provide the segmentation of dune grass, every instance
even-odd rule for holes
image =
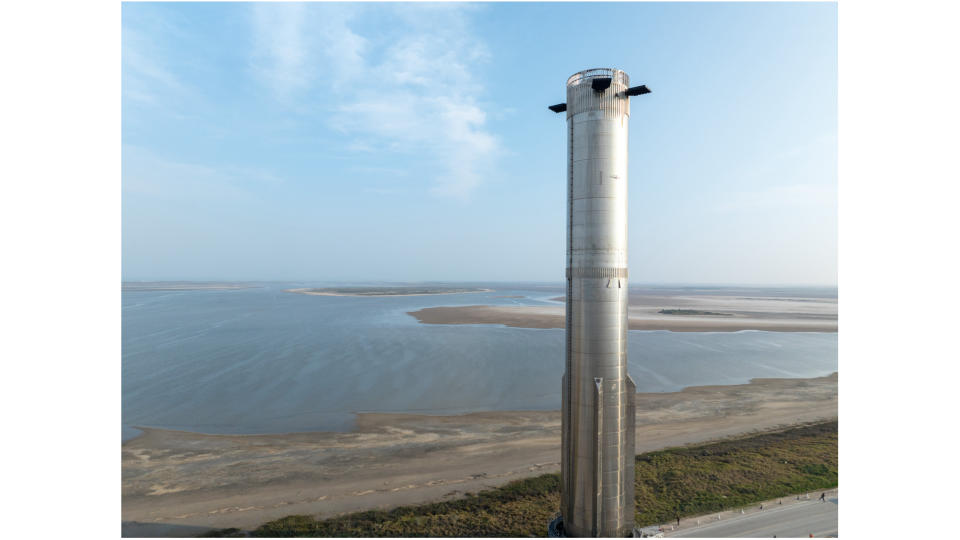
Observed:
[[[714,512],[797,493],[838,486],[838,424],[834,421],[722,442],[648,453],[637,457],[636,478],[636,519],[639,526],[670,521],[678,515],[685,516]]]
[[[719,442],[646,453],[636,457],[636,526],[642,526],[671,521],[677,517],[695,515],[748,505],[764,500],[838,486],[838,423],[834,421],[801,426],[777,432],[764,433]],[[559,474],[549,474],[513,482],[499,488],[468,495],[458,500],[397,508],[387,511],[368,511],[320,519],[305,515],[290,516],[266,523],[250,533],[259,537],[321,536],[351,537],[406,536],[474,536],[513,537],[546,536],[547,524],[559,510]],[[211,531],[210,536],[222,531]]]

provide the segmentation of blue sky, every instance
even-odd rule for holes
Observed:
[[[124,280],[501,280],[562,281],[563,273],[566,152],[565,119],[545,107],[564,100],[564,80],[575,71],[599,66],[625,69],[634,84],[647,84],[654,93],[632,100],[630,129],[630,266],[632,283],[781,284],[835,285],[837,272],[837,27],[836,4],[613,3],[609,4],[125,4],[122,9],[122,259]]]

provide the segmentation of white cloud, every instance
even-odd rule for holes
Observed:
[[[485,160],[497,152],[498,146],[496,138],[482,129],[486,116],[483,111],[472,103],[441,99],[438,104],[441,121],[445,129],[446,139],[443,150],[447,158],[445,162],[447,176],[434,187],[433,192],[442,195],[449,195],[461,198],[465,197],[482,182],[482,176],[485,166]]]
[[[459,5],[435,5],[352,6],[263,4],[253,7],[254,47],[252,63],[256,77],[275,92],[276,97],[293,105],[313,100],[319,92],[329,92],[328,125],[346,135],[345,149],[395,152],[417,157],[421,169],[432,182],[430,193],[466,200],[491,172],[492,163],[500,151],[498,139],[485,128],[487,115],[476,96],[483,94],[483,85],[473,75],[475,65],[490,58],[484,43],[472,35],[467,15],[472,7]],[[357,14],[371,14],[373,9],[388,10],[390,34],[380,36],[370,29],[365,37],[356,28]],[[381,54],[375,54],[373,45],[380,45]]]
[[[251,67],[255,77],[274,92],[275,96],[282,100],[294,100],[315,86],[329,84],[335,87],[355,79],[362,71],[363,60],[362,53],[366,46],[366,40],[349,29],[347,22],[354,10],[349,6],[320,6],[297,3],[259,3],[252,6],[253,48]]]
[[[304,5],[289,3],[277,4],[253,4],[254,55],[252,67],[257,77],[282,97],[306,88],[312,77],[313,66],[307,57],[307,48],[303,17]]]

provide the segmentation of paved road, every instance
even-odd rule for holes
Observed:
[[[748,514],[725,517],[719,521],[708,521],[697,527],[685,528],[664,534],[668,537],[752,537],[805,538],[812,534],[816,537],[836,537],[838,530],[838,499],[828,497],[826,503],[817,500],[803,501],[786,506],[773,506],[761,511],[752,512]]]

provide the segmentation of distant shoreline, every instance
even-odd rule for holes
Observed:
[[[122,291],[185,291],[208,290],[234,290],[258,288],[263,288],[259,285],[224,283],[181,282],[122,282],[121,287]]]
[[[364,297],[396,297],[419,296],[427,296],[457,294],[465,294],[489,292],[493,292],[493,289],[464,290],[454,291],[443,291],[431,292],[394,294],[388,293],[360,293],[324,291],[311,288],[296,288],[294,289],[285,289],[284,292],[320,296],[341,296]]]

